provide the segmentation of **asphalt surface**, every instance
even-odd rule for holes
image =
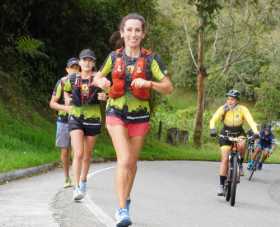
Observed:
[[[197,227],[211,226],[216,227],[223,226],[251,227],[280,226],[280,220],[279,216],[280,210],[280,165],[264,165],[264,170],[256,172],[252,181],[248,182],[248,175],[241,178],[241,182],[238,186],[235,207],[231,207],[223,197],[217,197],[216,193],[218,181],[218,163],[212,162],[200,162],[176,161],[174,162],[140,162],[138,166],[138,172],[132,195],[131,216],[134,227],[184,227],[188,226]],[[63,181],[62,169],[58,169],[42,175],[16,181],[0,186],[0,226],[24,226],[37,226],[88,227],[114,227],[114,213],[117,205],[117,201],[114,189],[115,163],[108,163],[104,164],[92,164],[88,184],[88,195],[81,203],[72,202],[72,189],[62,189]]]

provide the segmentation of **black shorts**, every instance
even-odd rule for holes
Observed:
[[[245,135],[245,132],[243,128],[241,127],[224,127],[221,131],[221,133],[219,134],[226,136],[232,136],[237,137],[243,135]],[[229,146],[233,145],[233,142],[228,140],[228,139],[221,137],[219,139],[219,145],[222,146]]]
[[[123,106],[125,107],[121,110],[119,110],[113,107],[108,107],[106,110],[106,116],[114,116],[119,118],[126,123],[138,123],[149,122],[150,117],[150,113],[146,110],[148,109],[141,109],[136,111],[130,112],[128,112],[128,108],[127,106]]]
[[[85,136],[93,136],[97,135],[101,133],[101,123],[100,118],[91,118],[85,119],[82,117],[76,117],[72,115],[70,115],[68,123],[69,125],[69,132],[73,131],[71,130],[76,130],[78,129],[83,131]]]

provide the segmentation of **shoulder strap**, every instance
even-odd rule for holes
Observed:
[[[123,55],[123,48],[119,48],[121,49],[118,49],[114,51],[113,51],[112,56],[112,60],[113,66],[117,57],[122,57]]]
[[[227,113],[230,109],[226,103],[223,107],[224,108],[224,112],[221,118],[221,121],[224,122],[225,117]]]
[[[141,53],[144,58],[145,58],[146,64],[146,71],[147,79],[150,80],[152,79],[151,65],[155,55],[152,51],[147,49],[141,48]]]

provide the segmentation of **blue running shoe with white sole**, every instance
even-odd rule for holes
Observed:
[[[127,208],[120,208],[118,209],[117,210],[115,216],[117,222],[116,223],[116,227],[127,227],[131,225],[132,223],[129,216]]]
[[[73,194],[73,200],[75,201],[79,201],[83,199],[84,198],[84,194],[80,191],[79,187],[78,187],[74,189]]]

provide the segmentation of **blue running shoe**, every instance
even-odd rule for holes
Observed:
[[[116,223],[116,227],[127,227],[131,225],[132,223],[129,216],[127,208],[120,208],[118,209],[117,210],[115,216],[117,222]]]
[[[85,195],[86,194],[87,182],[85,181],[81,181],[79,185],[79,188],[81,192]]]
[[[73,194],[73,200],[75,201],[79,201],[83,199],[84,198],[84,194],[82,193],[78,187],[74,189]]]

